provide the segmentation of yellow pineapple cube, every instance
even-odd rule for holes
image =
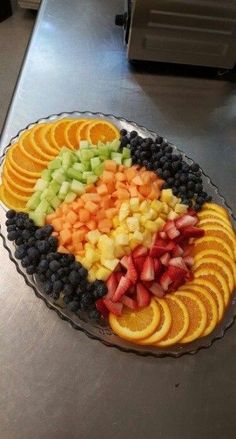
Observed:
[[[148,203],[151,203],[146,200],[145,200],[141,202],[139,209],[139,211],[143,213],[146,212],[150,204]]]
[[[177,203],[179,202],[179,198],[177,198],[177,197],[173,195],[172,200],[168,203],[170,207],[174,208]]]
[[[156,222],[149,220],[148,219],[145,225],[146,230],[149,230],[151,232],[156,232],[158,229],[158,224],[157,226]]]
[[[128,230],[132,232],[132,231],[139,230],[139,222],[138,218],[134,217],[128,217],[126,220],[126,225],[127,223]]]
[[[140,201],[138,197],[134,197],[130,199],[130,208],[132,212],[138,212],[139,210],[140,205]]]
[[[118,245],[124,246],[129,244],[129,237],[127,233],[123,234],[123,233],[121,234],[117,234],[115,237],[115,245],[116,245],[120,246]]]
[[[161,230],[163,227],[165,223],[165,220],[164,220],[160,217],[155,220],[155,221],[157,229],[155,230]]]
[[[151,203],[152,210],[153,208],[159,215],[160,211],[161,213],[163,209],[163,205],[161,201],[159,200],[154,200]]]
[[[92,244],[96,244],[98,241],[101,235],[102,234],[98,231],[100,230],[92,230],[87,233],[87,237],[88,241],[92,243]]]
[[[114,216],[116,217],[113,217],[112,221],[114,229],[115,228],[117,228],[119,226],[120,222],[118,216]]]
[[[98,248],[102,256],[103,257],[107,259],[113,259],[114,257],[114,251],[115,245],[113,239],[108,237],[107,235],[101,235],[98,242]]]
[[[173,193],[171,189],[163,189],[161,192],[161,198],[160,196],[161,201],[167,203],[168,205],[171,201],[173,197]]]
[[[133,234],[132,240],[134,241],[138,244],[143,242],[143,234],[139,231],[136,230]]]
[[[172,210],[168,213],[167,218],[170,220],[175,220],[178,216],[178,214],[174,211]]]
[[[125,255],[125,251],[124,249],[125,247],[117,245],[116,246],[114,252],[115,259],[116,258],[120,258],[124,256]]]
[[[123,202],[121,205],[118,216],[120,222],[124,221],[124,219],[128,217],[130,213],[130,207],[129,202]]]
[[[110,275],[111,273],[112,272],[108,269],[102,266],[99,266],[101,267],[97,270],[96,274],[96,278],[99,280],[101,280],[106,281]]]
[[[109,270],[114,271],[117,266],[119,263],[119,259],[113,258],[115,259],[109,260],[111,259],[107,259],[101,258],[101,260],[102,266],[103,266]]]
[[[186,213],[186,212],[188,208],[189,207],[185,205],[180,203],[178,203],[176,204],[174,209],[177,214],[182,214]]]
[[[170,209],[167,203],[165,202],[163,202],[163,209],[162,213],[168,214]]]

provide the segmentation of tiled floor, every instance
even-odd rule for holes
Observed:
[[[36,16],[36,12],[22,9],[17,7],[16,0],[12,1],[13,9],[13,16],[0,23],[0,134],[1,132],[6,114],[11,98],[17,79],[23,59],[26,48],[34,25]]]

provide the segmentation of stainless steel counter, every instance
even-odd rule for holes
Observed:
[[[147,358],[125,353],[103,346],[100,342],[91,340],[62,321],[36,297],[17,272],[1,245],[0,370],[0,439],[7,439],[144,439],[210,439],[235,439],[236,421],[235,413],[236,393],[235,378],[236,354],[236,326],[230,329],[222,340],[193,356],[186,356],[176,360]],[[236,141],[236,84],[227,81],[158,73],[158,68],[133,68],[127,63],[122,41],[122,31],[114,26],[114,15],[123,11],[123,0],[44,0],[8,115],[1,141],[2,149],[9,139],[30,122],[47,115],[76,109],[109,112],[131,119],[163,134],[197,160],[220,188],[236,213],[235,185]]]

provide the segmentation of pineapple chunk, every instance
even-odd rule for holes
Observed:
[[[169,208],[168,204],[165,202],[163,202],[163,213],[168,214],[170,209]]]
[[[160,213],[163,209],[163,205],[161,201],[157,200],[153,200],[151,203],[151,205],[152,209],[153,209],[158,213]]]
[[[143,244],[147,247],[149,247],[151,245],[152,241],[153,233],[148,230],[144,230],[146,231],[143,234]]]
[[[132,217],[128,217],[126,221],[128,228],[128,229],[131,233],[132,231],[134,232],[135,230],[139,230],[139,222],[138,218]]]
[[[158,228],[158,226],[154,221],[148,220],[147,219],[145,226],[146,230],[149,230],[151,232],[156,232]]]
[[[163,227],[165,223],[165,220],[164,220],[160,217],[155,220],[155,221],[157,229],[155,230],[161,230]]]
[[[177,214],[183,214],[187,211],[188,207],[188,206],[185,205],[180,203],[178,203],[176,204],[174,209]]]
[[[99,266],[101,267],[97,270],[96,275],[96,279],[105,281],[106,280],[107,280],[111,273],[112,272],[108,269],[102,266]]]
[[[124,246],[129,244],[129,238],[127,234],[119,234],[115,236],[115,244],[119,246],[120,244],[120,246]]]
[[[160,196],[161,201],[167,203],[168,205],[171,201],[173,197],[173,194],[171,189],[163,189],[161,193],[161,198]]]
[[[177,203],[178,203],[179,199],[180,198],[178,198],[173,195],[172,200],[168,203],[170,207],[174,208]]]
[[[124,219],[128,217],[130,213],[130,206],[128,202],[123,202],[121,205],[118,216],[120,222],[124,221]]]
[[[147,211],[149,207],[149,202],[147,200],[143,200],[145,201],[142,201],[141,205],[140,203],[139,211],[143,213]]]
[[[114,271],[117,266],[119,263],[119,259],[111,259],[113,260],[107,259],[103,259],[102,257],[101,261],[102,265],[109,270]]]
[[[118,216],[116,216],[112,219],[113,227],[116,228],[119,226],[120,222]]]
[[[133,197],[135,198],[131,198],[130,201],[130,208],[132,211],[133,212],[138,212],[139,210],[139,208],[140,202],[138,197]]]
[[[174,211],[173,210],[169,212],[167,216],[167,218],[171,220],[175,220],[178,216],[178,214]]]
[[[116,245],[114,252],[115,256],[115,258],[121,258],[123,257],[125,253],[124,248],[125,247]]]
[[[114,247],[115,247],[113,239],[108,237],[107,235],[101,235],[98,242],[98,248],[102,256],[103,257],[107,259],[113,259],[114,257]]]
[[[92,244],[96,244],[98,241],[101,235],[101,233],[97,230],[92,230],[87,233],[87,237],[90,243],[91,242]]]
[[[134,241],[138,244],[143,242],[143,234],[140,232],[136,230],[133,234],[132,239]]]

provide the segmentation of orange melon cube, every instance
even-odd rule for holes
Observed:
[[[101,182],[101,183],[97,188],[97,192],[99,195],[103,195],[108,193],[108,189],[106,184]]]
[[[63,224],[64,222],[62,218],[57,218],[53,219],[51,223],[55,231],[56,231],[60,232],[63,228]]]
[[[63,245],[70,243],[72,239],[72,236],[70,230],[66,229],[63,229],[60,233],[60,243]]]
[[[90,218],[90,214],[87,208],[85,207],[86,208],[81,208],[78,213],[79,221],[83,223],[86,223]]]
[[[126,181],[126,177],[124,173],[122,172],[117,172],[115,175],[116,180],[119,181]]]
[[[119,188],[115,193],[114,191],[114,195],[117,195],[118,198],[123,200],[125,199],[129,199],[130,197],[129,191],[127,189],[123,189]]]
[[[72,210],[70,210],[66,215],[65,219],[67,219],[65,220],[71,224],[74,224],[77,220],[77,214]]]
[[[124,172],[128,181],[131,182],[133,178],[137,175],[137,172],[134,166],[131,167],[126,169],[125,170]]]
[[[132,183],[138,186],[142,186],[143,185],[143,181],[140,175],[136,175],[132,180]]]
[[[109,172],[115,173],[117,169],[117,165],[115,161],[113,160],[106,160],[104,163],[104,170],[111,171]]]
[[[118,209],[116,208],[110,208],[106,210],[105,213],[105,214],[108,219],[112,219],[118,212]]]
[[[90,231],[91,230],[95,230],[97,226],[97,222],[93,219],[91,219],[91,220],[86,223],[86,224]]]
[[[69,251],[62,245],[59,245],[58,250],[57,248],[57,252],[62,253],[67,253],[68,255]]]
[[[98,230],[103,233],[109,233],[112,226],[112,221],[109,219],[103,219],[98,222]]]
[[[87,209],[87,211],[93,214],[94,213],[98,210],[98,207],[96,203],[95,205],[95,203],[91,201],[87,201],[85,204],[85,209]]]
[[[131,198],[132,197],[138,197],[139,195],[139,193],[136,186],[130,186],[129,190]]]
[[[83,230],[77,230],[73,232],[72,239],[73,245],[76,246],[78,242],[82,242],[85,238],[87,232]]]
[[[105,183],[113,182],[114,178],[114,173],[110,171],[104,170],[102,176],[101,175],[101,180]]]

